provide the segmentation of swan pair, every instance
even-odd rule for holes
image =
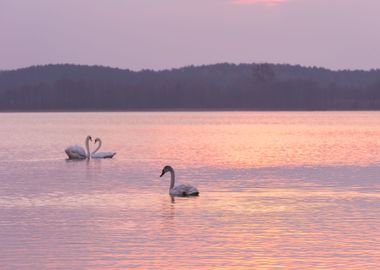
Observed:
[[[105,158],[111,158],[117,153],[115,152],[97,152],[101,147],[102,146],[102,142],[100,138],[96,138],[94,142],[95,144],[99,143],[96,149],[91,153],[90,154],[90,149],[89,142],[93,140],[91,136],[87,136],[85,140],[85,142],[86,152],[83,147],[78,145],[74,145],[66,148],[65,151],[68,156],[69,159],[76,159]]]

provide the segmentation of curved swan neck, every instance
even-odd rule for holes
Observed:
[[[171,177],[170,188],[171,190],[174,186],[175,182],[175,173],[173,169],[171,169],[170,171]]]
[[[85,142],[87,153],[87,159],[90,159],[90,150],[89,143],[90,139],[91,138],[87,137]]]
[[[102,142],[100,138],[97,138],[96,142],[97,140],[99,143],[97,147],[92,153],[93,156],[101,147],[102,146]]]

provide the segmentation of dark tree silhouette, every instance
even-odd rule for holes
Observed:
[[[37,66],[11,71],[0,71],[0,111],[56,111],[147,110],[234,110],[238,109],[251,110],[380,110],[380,70],[360,71],[331,71],[323,68],[267,64],[242,64],[238,65],[224,63],[214,65],[192,66],[177,69],[157,71],[143,70],[138,72],[98,66],[60,65]]]

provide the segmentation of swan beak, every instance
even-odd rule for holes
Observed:
[[[165,174],[165,170],[164,172],[163,170],[160,176],[161,177]]]

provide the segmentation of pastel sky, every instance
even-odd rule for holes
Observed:
[[[309,66],[319,66],[335,69],[363,69],[380,68],[380,0],[374,0],[0,0],[0,69],[12,69],[38,64],[59,63],[94,64],[138,70],[146,68],[157,69],[224,62],[241,63],[262,62],[299,64]]]

